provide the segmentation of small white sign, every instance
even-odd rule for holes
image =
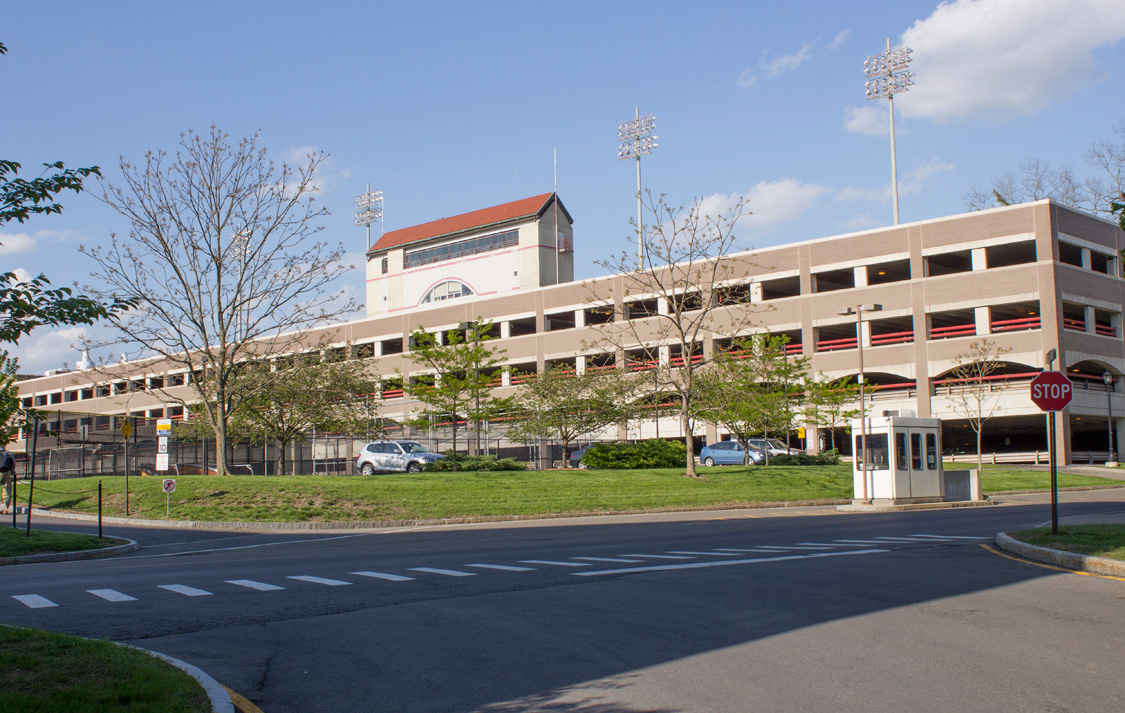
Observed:
[[[175,479],[163,479],[162,484],[163,492],[167,493],[171,493],[175,492],[176,488],[176,483]]]
[[[159,436],[158,439],[158,443],[157,454],[168,454],[168,444],[169,440],[167,436]]]
[[[158,419],[157,421],[156,430],[158,435],[168,435],[171,433],[172,419]]]
[[[165,471],[169,470],[169,455],[166,453],[158,453],[156,456],[156,471]]]

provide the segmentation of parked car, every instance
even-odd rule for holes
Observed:
[[[790,448],[784,443],[778,439],[772,438],[767,439],[763,438],[751,438],[748,443],[753,447],[763,451],[768,451],[770,456],[785,455],[798,455],[804,452],[799,449]]]
[[[699,455],[701,463],[706,466],[723,465],[742,465],[744,461],[744,453],[742,445],[736,441],[731,440],[707,445],[701,450]],[[750,464],[758,464],[763,462],[765,458],[764,453],[752,445],[749,450]]]
[[[398,441],[376,441],[367,444],[357,458],[356,467],[357,472],[367,475],[390,472],[420,472],[425,464],[444,459],[445,455],[429,451],[423,444],[409,440],[400,440]]]
[[[568,459],[570,468],[583,468],[587,467],[581,462],[581,459],[590,444],[586,444],[574,450],[569,455]]]

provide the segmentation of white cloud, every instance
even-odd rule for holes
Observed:
[[[836,35],[832,41],[826,46],[826,50],[830,51],[838,48],[849,38],[851,33],[850,29],[845,29],[845,30]]]
[[[753,69],[745,69],[736,80],[736,84],[741,87],[748,88],[757,86],[758,82],[757,76],[753,74]]]
[[[912,68],[916,75],[916,85],[896,103],[904,116],[930,119],[943,122],[981,117],[1000,119],[1035,113],[1079,87],[1102,79],[1092,53],[1096,49],[1125,38],[1125,15],[1118,0],[957,0],[943,3],[927,18],[915,22],[902,36],[902,44],[914,50]]]
[[[917,193],[921,191],[927,179],[936,174],[955,169],[955,164],[943,161],[935,157],[926,164],[910,171],[899,181],[899,191],[900,195]],[[836,196],[836,201],[875,201],[884,202],[890,200],[892,196],[891,185],[888,183],[882,186],[874,188],[851,186],[840,189]]]
[[[844,125],[847,131],[872,136],[880,136],[889,135],[889,121],[888,108],[881,102],[877,105],[849,106],[845,108],[845,116]]]
[[[6,256],[18,254],[25,254],[34,252],[37,246],[37,242],[34,237],[26,233],[20,233],[12,234],[0,233],[0,256]]]
[[[33,277],[31,273],[25,269],[17,267],[10,270],[8,270],[16,275],[17,281],[22,282],[29,282]]]
[[[773,181],[761,181],[744,194],[749,214],[739,219],[739,227],[747,233],[763,233],[781,225],[796,222],[807,211],[815,208],[817,198],[831,189],[825,186],[804,183],[795,178],[785,178]],[[701,213],[708,215],[721,215],[733,207],[739,198],[738,194],[724,194],[718,193],[703,198],[700,207]]]
[[[763,58],[760,64],[770,79],[781,74],[795,69],[808,61],[812,58],[811,51],[816,43],[808,42],[803,42],[800,50],[794,54],[786,55],[782,55],[768,61]]]
[[[81,357],[81,343],[88,334],[88,328],[83,326],[73,326],[50,331],[42,329],[34,331],[22,340],[18,346],[9,350],[20,360],[19,372],[26,374],[40,374],[48,370],[60,368],[65,364],[74,365]]]
[[[868,213],[862,213],[854,216],[842,224],[843,228],[849,231],[860,231],[883,226],[886,224],[885,220],[877,220]]]
[[[314,146],[294,147],[285,152],[284,161],[294,167],[306,166],[312,154],[324,156],[316,170],[313,181],[313,187],[319,198],[330,192],[343,182],[352,177],[349,169],[338,170],[333,157]]]

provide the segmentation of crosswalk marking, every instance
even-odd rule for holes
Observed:
[[[658,559],[681,560],[694,559],[690,556],[670,555],[636,554],[623,554],[622,557],[630,558],[635,557],[645,559]]]
[[[577,560],[582,560],[594,562],[626,563],[638,563],[643,560],[631,559],[584,556],[580,556],[571,558]]]
[[[47,598],[34,594],[28,595],[14,595],[13,598],[30,608],[42,608],[59,606]]]
[[[285,588],[280,586],[249,580],[227,580],[226,583],[259,591],[273,591],[282,590]]]
[[[354,575],[396,582],[407,581],[414,581],[413,577],[369,571],[357,571],[349,573]]]
[[[202,596],[212,596],[211,592],[184,585],[174,584],[176,585],[158,585],[158,587],[169,591],[191,597]]]
[[[133,601],[137,601],[136,598],[112,589],[93,589],[91,590],[85,590],[89,593],[102,599],[113,602]]]
[[[300,575],[298,576],[288,576],[287,579],[291,579],[301,581],[329,586],[337,586],[350,585],[352,582],[306,575]]]
[[[847,539],[841,539],[836,541],[847,545],[863,544],[864,545],[879,544],[886,544],[886,541],[876,540],[869,540]]]
[[[590,566],[590,563],[586,562],[572,562],[560,561],[538,560],[521,560],[520,562],[524,564],[536,564],[569,567],[579,567]]]
[[[418,567],[416,568],[408,568],[412,571],[415,571],[442,575],[447,576],[457,577],[476,576],[476,573],[445,569],[425,567]]]
[[[700,556],[730,556],[729,553],[712,551],[711,552],[693,551],[669,551],[670,554]]]
[[[839,543],[830,543],[808,542],[802,542],[796,544],[803,546],[812,546],[828,548],[833,548],[842,547],[843,545]]]
[[[467,564],[466,567],[481,568],[486,569],[517,572],[522,571],[534,571],[534,568],[505,565],[485,564]]]

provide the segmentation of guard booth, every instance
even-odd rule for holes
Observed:
[[[855,504],[863,503],[865,497],[877,504],[889,504],[893,505],[944,501],[952,498],[946,498],[941,456],[941,421],[937,418],[918,418],[910,411],[885,411],[881,417],[867,417],[866,436],[866,491],[865,486],[861,444],[862,424],[858,419],[851,424],[855,456],[853,470]]]

